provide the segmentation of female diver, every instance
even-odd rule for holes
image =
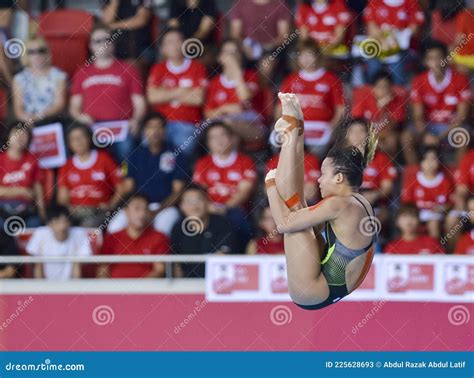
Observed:
[[[277,169],[269,171],[265,179],[270,207],[279,232],[284,234],[284,245],[287,264],[288,286],[290,296],[293,302],[304,309],[321,309],[338,301],[356,289],[363,281],[370,268],[374,252],[373,244],[376,240],[376,219],[370,204],[358,191],[362,181],[363,170],[372,159],[377,143],[374,131],[370,129],[365,145],[357,147],[346,145],[345,139],[330,150],[322,164],[319,182],[322,200],[314,206],[308,207],[304,200],[303,188],[304,166],[303,158],[304,122],[302,110],[296,95],[279,93],[279,98],[282,104],[282,117],[275,123],[275,130],[279,133],[283,142]],[[325,229],[325,241],[319,233]]]

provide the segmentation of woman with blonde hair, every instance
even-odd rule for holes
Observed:
[[[53,119],[58,116],[64,111],[66,104],[66,74],[59,69],[51,65],[51,56],[50,51],[46,42],[42,37],[36,36],[26,42],[25,46],[26,48],[25,53],[22,57],[22,63],[25,68],[14,77],[13,82],[13,107],[15,118],[23,122],[36,123],[48,119]]]

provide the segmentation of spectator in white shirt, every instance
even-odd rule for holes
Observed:
[[[27,246],[27,251],[30,255],[41,256],[86,256],[92,254],[90,243],[86,232],[84,228],[72,227],[69,218],[69,213],[66,207],[59,206],[48,209],[47,214],[47,226],[36,229],[31,238]],[[34,270],[34,277],[52,280],[65,281],[72,278],[81,278],[81,269],[80,264],[76,263],[58,262],[60,263],[52,263],[36,264]]]

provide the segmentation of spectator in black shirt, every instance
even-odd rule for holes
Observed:
[[[103,0],[104,4],[101,20],[112,30],[112,37],[115,41],[115,47],[116,57],[119,59],[129,60],[137,66],[142,71],[154,61],[154,50],[151,38],[152,17],[151,0]]]
[[[213,29],[218,15],[216,6],[214,0],[170,0],[170,18],[167,23],[169,27],[179,28],[183,33],[186,39],[189,38],[196,38],[204,42],[211,42]]]
[[[5,256],[15,256],[19,254],[18,251],[17,246],[13,237],[8,234],[2,229],[0,229],[0,255]],[[15,278],[17,275],[17,266],[13,264],[0,264],[0,279]]]
[[[218,215],[210,214],[208,210],[209,204],[208,198],[205,189],[195,184],[190,184],[181,196],[179,206],[183,216],[182,220],[175,224],[171,234],[172,252],[176,254],[190,255],[207,254],[228,254],[237,253],[236,238],[234,231],[224,217]],[[187,263],[175,265],[175,275],[179,277],[194,277],[192,278],[204,277],[204,264],[196,264]]]

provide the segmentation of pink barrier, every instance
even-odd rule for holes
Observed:
[[[21,351],[106,351],[181,351],[185,350],[202,351],[229,351],[233,350],[264,351],[280,351],[284,350],[307,351],[323,350],[328,351],[466,351],[474,349],[472,304],[401,302],[342,302],[319,311],[303,311],[291,303],[209,303],[200,295],[72,295],[4,295],[0,300],[0,350]]]

